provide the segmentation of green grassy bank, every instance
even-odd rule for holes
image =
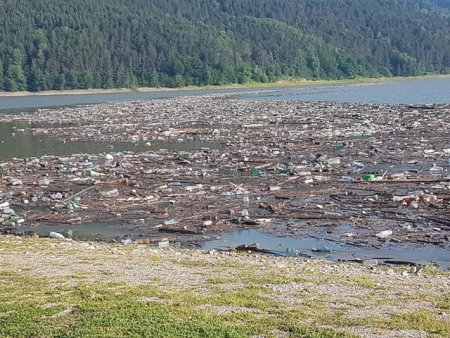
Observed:
[[[2,236],[0,243],[0,337],[357,337],[419,337],[428,336],[445,337],[450,335],[450,302],[449,273],[427,268],[418,275],[407,273],[407,269],[395,269],[294,258],[281,258],[244,254],[208,252],[170,248],[160,249],[141,246],[125,246],[96,243],[82,243],[43,239],[8,237]]]

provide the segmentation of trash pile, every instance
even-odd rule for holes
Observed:
[[[7,232],[19,231],[22,226],[36,227],[42,224],[81,224],[104,221],[120,221],[126,226],[138,227],[142,234],[139,242],[150,243],[152,234],[193,234],[200,235],[240,229],[259,228],[294,237],[319,232],[333,236],[334,240],[351,245],[381,245],[385,242],[446,246],[449,242],[450,226],[450,133],[450,105],[409,106],[405,105],[363,105],[336,103],[291,101],[243,100],[222,95],[201,96],[42,110],[32,114],[0,115],[0,122],[47,123],[49,127],[25,128],[19,132],[55,138],[64,142],[79,141],[129,142],[149,145],[149,150],[142,153],[110,151],[101,155],[74,154],[66,157],[54,156],[8,160],[0,163],[0,228]],[[179,150],[185,143],[197,141],[209,146]],[[155,142],[162,147],[156,149],[150,148]]]

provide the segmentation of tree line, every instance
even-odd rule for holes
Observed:
[[[228,83],[267,82],[286,77],[314,79],[334,79],[383,76],[407,76],[428,73],[449,73],[450,67],[450,0],[129,0],[125,1],[113,0],[2,0],[0,7],[0,90],[7,91],[28,90],[32,91],[95,88],[154,86],[218,85]]]

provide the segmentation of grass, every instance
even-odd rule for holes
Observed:
[[[178,293],[165,293],[152,286],[130,286],[114,283],[104,284],[81,284],[72,288],[66,287],[52,288],[48,280],[21,275],[10,271],[2,271],[0,275],[0,287],[3,291],[0,297],[0,337],[9,337],[233,337],[247,337],[264,333],[269,337],[272,332],[286,331],[290,336],[327,337],[345,337],[349,335],[331,330],[322,330],[312,327],[306,326],[281,312],[275,317],[260,316],[251,309],[265,309],[269,313],[278,307],[276,302],[267,297],[267,290],[255,288],[248,288],[227,292],[205,295],[186,292]],[[249,310],[235,313],[219,313],[198,306],[203,304],[222,306],[234,306]],[[152,300],[147,302],[139,301],[144,296]]]
[[[422,330],[431,334],[438,334],[444,336],[450,336],[450,323],[442,321],[437,319],[435,314],[425,310],[421,310],[413,313],[397,314],[395,315],[386,326],[389,327],[397,327],[400,329],[411,329]]]
[[[303,283],[312,282],[312,280],[301,276],[289,277],[284,274],[277,272],[273,270],[261,272],[253,271],[250,274],[247,268],[246,271],[239,272],[232,276],[223,277],[217,278],[212,278],[207,281],[211,284],[242,283],[248,285],[278,285],[294,283]]]
[[[361,327],[388,334],[396,330],[413,330],[445,337],[450,334],[449,321],[442,313],[448,312],[450,299],[448,292],[442,292],[449,273],[430,271],[423,280],[414,275],[407,279],[401,278],[401,270],[396,270],[395,276],[378,275],[363,266],[344,267],[329,270],[329,265],[336,264],[319,261],[303,261],[296,258],[274,259],[269,257],[259,258],[252,255],[210,255],[195,251],[172,249],[161,250],[135,246],[99,245],[97,250],[83,250],[87,245],[46,239],[22,239],[0,236],[0,337],[234,337],[353,337]],[[129,282],[122,275],[139,276],[136,282]],[[413,304],[416,311],[408,311],[409,304]],[[62,266],[52,270],[56,261]],[[409,291],[417,286],[417,292]]]
[[[442,296],[439,300],[435,301],[436,306],[441,309],[444,310],[450,311],[450,292],[446,292],[448,293],[442,295]]]
[[[382,289],[383,287],[372,278],[367,276],[358,276],[353,279],[356,284],[361,287],[369,289]]]

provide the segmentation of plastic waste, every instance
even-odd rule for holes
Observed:
[[[15,215],[10,215],[8,219],[10,221],[14,222],[19,220],[21,218]]]
[[[214,223],[213,222],[212,220],[206,220],[203,222],[203,226],[206,227],[210,226]]]
[[[431,168],[429,170],[432,176],[433,175],[439,175],[443,174],[443,167],[436,166],[434,163]]]
[[[235,195],[234,192],[226,191],[224,192],[223,193],[222,191],[221,196],[226,197],[230,197]]]
[[[362,163],[357,161],[353,161],[352,164],[353,167],[359,169],[364,169],[365,167],[366,166]]]
[[[50,180],[46,178],[42,179],[41,178],[38,182],[39,185],[42,186],[46,186],[50,184]]]
[[[385,239],[393,234],[393,231],[391,230],[385,230],[383,231],[382,231],[376,234],[376,237],[381,239]]]
[[[190,186],[186,186],[185,189],[187,191],[191,191],[203,189],[203,185],[201,184],[196,184],[198,185]]]
[[[412,201],[416,201],[420,199],[419,198],[417,195],[408,195],[406,196],[393,196],[392,200],[395,202],[401,202],[405,204],[408,204],[412,202]]]
[[[298,251],[296,249],[292,248],[286,248],[286,255],[290,257],[296,256],[298,255]]]
[[[364,265],[373,266],[377,266],[379,263],[377,259],[366,259],[368,260],[364,260],[363,263]]]
[[[322,247],[314,247],[310,250],[313,252],[317,252],[328,253],[332,252],[332,249],[329,248],[325,246],[320,246]]]
[[[117,188],[107,191],[101,192],[101,196],[106,198],[110,198],[117,197],[119,196],[119,192]]]
[[[159,242],[158,243],[158,247],[162,248],[164,247],[168,247],[170,246],[170,242],[168,240],[164,240]]]
[[[75,198],[72,198],[66,202],[65,205],[68,208],[75,208],[79,206],[79,202],[80,202],[79,200]]]
[[[166,220],[162,223],[166,226],[179,224],[178,223],[178,221],[174,219],[168,219],[170,220]]]
[[[63,239],[66,237],[62,234],[57,232],[50,232],[49,237],[52,238],[59,239]]]
[[[243,198],[243,202],[244,208],[248,208],[249,206],[249,198],[250,197],[246,196]]]
[[[338,158],[331,158],[329,159],[325,162],[329,165],[339,165],[341,164],[341,160]]]
[[[121,242],[123,245],[127,245],[134,244],[135,242],[134,240],[127,238],[123,239],[122,238]]]
[[[63,197],[63,195],[61,193],[57,192],[57,193],[50,195],[51,199],[56,200],[62,199]]]
[[[184,151],[180,151],[178,154],[178,156],[184,159],[187,159],[191,157],[192,155],[192,153],[190,152]]]
[[[375,179],[376,177],[376,175],[374,174],[364,174],[362,177],[363,180],[367,181],[371,181]]]
[[[338,143],[335,145],[335,149],[336,148],[338,149],[343,148],[347,146],[347,142],[345,141],[343,141]]]

